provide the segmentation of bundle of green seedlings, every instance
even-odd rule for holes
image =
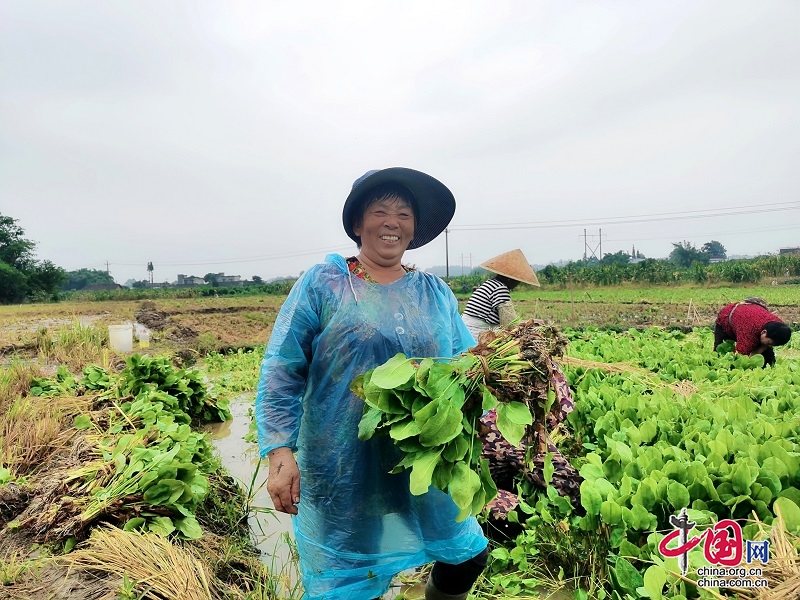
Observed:
[[[208,476],[218,468],[207,435],[192,430],[191,423],[223,420],[230,417],[226,402],[216,401],[208,395],[200,372],[176,369],[166,359],[135,355],[130,357],[124,370],[118,374],[109,373],[97,366],[87,366],[80,381],[61,372],[52,380],[37,380],[31,391],[35,394],[53,396],[67,393],[93,395],[90,411],[74,418],[74,427],[84,433],[77,439],[68,458],[58,457],[42,485],[21,485],[1,491],[0,497],[10,496],[13,490],[18,490],[25,506],[12,525],[30,529],[42,542],[84,536],[91,525],[101,520],[119,523],[127,530],[138,529],[194,539],[202,534],[194,512],[208,493]]]
[[[514,446],[519,447],[525,436],[538,452],[547,441],[544,434],[545,418],[555,397],[550,387],[551,357],[562,355],[567,343],[566,337],[553,327],[541,325],[531,320],[520,323],[507,331],[482,333],[480,343],[463,355],[451,359],[411,358],[399,353],[388,361],[356,378],[350,389],[365,402],[364,413],[359,424],[359,439],[368,440],[375,436],[389,436],[405,456],[390,472],[399,473],[410,468],[410,492],[415,495],[426,493],[431,485],[450,494],[459,509],[458,520],[464,520],[471,514],[477,514],[498,492],[489,472],[488,462],[481,458],[480,417],[486,411],[496,409],[498,430]]]

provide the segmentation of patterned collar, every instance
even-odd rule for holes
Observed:
[[[369,274],[362,264],[354,255],[346,259],[349,271],[353,275],[361,279],[371,283],[377,283]],[[414,268],[405,265],[401,265],[406,273],[414,271]]]

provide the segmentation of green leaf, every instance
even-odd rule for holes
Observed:
[[[751,474],[751,471],[747,464],[743,463],[737,463],[735,465],[733,473],[731,477],[731,483],[734,490],[739,494],[745,495],[749,494],[751,485],[756,481],[757,472]]]
[[[171,478],[162,478],[159,483],[148,488],[143,495],[143,500],[151,505],[166,506],[173,504],[180,499],[186,489],[186,485],[181,481]],[[174,469],[176,476],[178,469]]]
[[[395,392],[391,390],[386,390],[374,385],[370,382],[365,388],[365,395],[366,393],[365,403],[386,413],[403,415],[408,412]]]
[[[643,585],[649,597],[654,600],[659,600],[663,597],[662,593],[667,577],[665,570],[661,566],[655,565],[651,565],[645,572],[643,580]]]
[[[473,499],[475,495],[481,487],[481,483],[479,475],[470,469],[464,461],[460,461],[455,464],[454,472],[449,486],[448,491],[454,502],[460,510],[471,510]]]
[[[419,436],[420,443],[428,447],[434,447],[443,445],[457,437],[462,431],[462,422],[463,414],[460,409],[445,401],[440,401],[435,414],[423,422],[419,417],[421,410],[415,417],[415,422],[421,425]]]
[[[434,364],[434,360],[431,358],[424,358],[420,363],[417,369],[416,376],[416,380],[419,385],[424,386],[427,380],[430,368]]]
[[[579,474],[584,479],[590,480],[594,480],[604,478],[603,470],[599,467],[593,464],[589,463],[585,463],[580,469]]]
[[[488,459],[482,459],[480,462],[480,479],[482,488],[485,494],[484,503],[487,503],[494,499],[497,495],[497,488],[495,483],[491,476],[491,475]]]
[[[483,386],[482,403],[482,411],[488,411],[494,409],[498,404],[498,400],[490,391],[486,386]]]
[[[643,586],[644,582],[642,576],[634,566],[624,558],[618,557],[614,568],[614,572],[618,583],[623,590],[631,594],[633,594],[637,588]]]
[[[601,505],[599,513],[603,522],[609,525],[619,525],[622,521],[622,508],[615,502],[611,500],[604,500]]]
[[[202,536],[202,529],[195,517],[187,516],[175,520],[174,522],[177,529],[185,539],[200,539]]]
[[[497,420],[496,422],[498,429],[505,439],[515,447],[519,447],[522,438],[525,434],[526,425],[532,425],[532,417],[527,407],[523,404],[519,402],[511,402],[507,404],[499,404],[497,408]]]
[[[79,430],[83,430],[88,429],[92,427],[92,421],[90,415],[80,415],[75,417],[74,422],[74,427]]]
[[[410,479],[410,490],[413,495],[420,495],[427,492],[431,484],[433,472],[440,459],[442,448],[437,451],[428,451],[419,456],[413,461]]]
[[[147,524],[147,528],[150,532],[158,534],[166,537],[176,530],[171,518],[164,516],[153,517]]]
[[[387,362],[375,368],[369,383],[379,387],[385,390],[392,390],[396,388],[400,388],[410,382],[415,377],[415,370],[409,359],[402,353],[398,353]]]
[[[553,458],[553,453],[548,451],[545,455],[543,463],[543,473],[545,484],[549,485],[552,479],[554,473]]]
[[[364,441],[371,439],[383,416],[383,412],[375,407],[369,407],[367,411],[363,414],[358,426],[358,439]]]
[[[462,378],[455,373],[456,367],[450,363],[444,362],[435,362],[430,368],[427,380],[423,388],[427,396],[433,399],[446,399],[452,397],[459,386],[458,380]]]
[[[390,437],[395,440],[404,440],[413,436],[419,435],[421,429],[418,423],[409,416],[408,420],[398,422],[392,425],[390,429]]]
[[[125,524],[123,528],[124,531],[132,531],[141,528],[146,522],[145,518],[141,517],[135,517],[128,520]]]
[[[468,451],[470,443],[470,438],[466,435],[458,435],[458,436],[446,444],[442,456],[446,461],[455,462],[463,459]]]
[[[669,484],[667,494],[670,504],[675,508],[679,510],[683,508],[688,508],[690,505],[690,496],[686,487],[681,483],[673,481]]]
[[[593,482],[585,480],[581,484],[580,488],[581,496],[580,501],[588,515],[598,515],[603,501]]]
[[[452,462],[443,461],[438,462],[433,472],[432,479],[432,484],[439,490],[447,492],[449,486],[455,471],[455,464]]]
[[[791,533],[800,533],[800,507],[787,497],[778,497],[773,504],[773,512],[777,515],[779,511],[782,517],[787,531]]]

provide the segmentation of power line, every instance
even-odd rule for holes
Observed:
[[[730,209],[708,209],[678,213],[659,213],[622,217],[607,217],[550,221],[497,224],[469,225],[460,225],[451,226],[450,229],[458,231],[479,230],[533,229],[548,228],[573,227],[577,225],[599,225],[639,223],[708,218],[712,217],[733,216],[787,211],[800,209],[800,202],[784,202],[782,203],[763,204],[756,207],[737,207]],[[770,206],[774,208],[763,208]]]
[[[798,230],[798,225],[792,225],[781,227],[772,227],[734,231],[696,234],[687,235],[683,233],[669,236],[657,237],[648,236],[647,240],[662,240],[675,239],[677,236],[683,239],[698,238],[706,238],[714,236],[735,235],[746,235],[754,233],[779,231],[788,230]],[[642,238],[614,239],[606,239],[606,241],[613,242],[639,242],[643,239]]]

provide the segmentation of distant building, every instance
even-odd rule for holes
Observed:
[[[206,281],[201,277],[193,276],[187,276],[183,274],[177,274],[177,280],[176,285],[181,286],[195,286],[206,285]]]
[[[242,286],[244,282],[242,280],[240,275],[226,275],[223,273],[217,273],[215,278],[217,285],[222,286]]]
[[[789,247],[785,248],[780,248],[779,251],[779,255],[800,255],[800,247]]]

